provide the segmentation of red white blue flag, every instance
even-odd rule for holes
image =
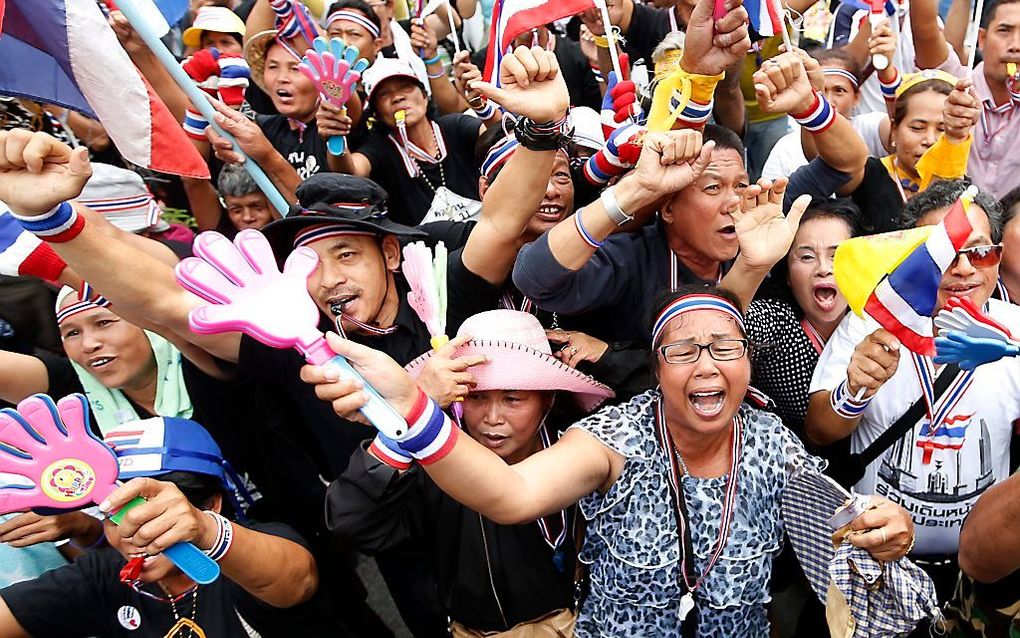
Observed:
[[[743,5],[748,13],[750,24],[761,36],[770,37],[782,33],[782,24],[781,15],[777,6],[778,0],[744,0]],[[717,6],[722,2],[717,2]]]
[[[180,125],[134,66],[94,0],[0,0],[0,94],[23,97],[72,109],[100,121],[123,156],[132,163],[160,172],[209,179],[208,166],[185,135]]]

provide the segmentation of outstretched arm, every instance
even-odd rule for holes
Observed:
[[[949,47],[944,33],[938,23],[938,0],[913,0],[910,5],[909,17],[914,45],[915,55],[915,65],[921,69],[929,69],[938,67],[946,61],[949,55]]]

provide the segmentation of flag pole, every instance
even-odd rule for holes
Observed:
[[[606,2],[605,0],[595,0],[596,5],[600,11],[605,32],[605,36],[608,41],[608,47],[614,71],[618,80],[622,80],[623,76],[618,52],[616,47],[617,43],[617,37],[613,30],[613,27]]]
[[[234,151],[246,158],[242,165],[266,196],[272,205],[286,218],[289,211],[289,205],[262,169],[242,151],[239,145],[233,137],[216,124],[215,119],[216,112],[204,93],[197,87],[149,25],[133,0],[117,0],[117,5],[129,22],[174,80],[185,93],[191,102],[201,113],[217,133],[233,143]]]
[[[968,55],[967,68],[972,69],[975,62],[978,33],[983,13],[984,0],[977,0],[971,22],[967,34],[966,43],[968,50]]]
[[[793,52],[793,47],[791,39],[786,27],[787,27],[786,13],[781,0],[765,0],[773,3],[773,6],[780,20],[781,31],[784,45],[787,52]]]

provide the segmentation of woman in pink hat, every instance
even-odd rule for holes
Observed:
[[[373,446],[396,450],[418,460],[432,482],[465,507],[509,528],[547,517],[576,502],[586,521],[586,538],[577,560],[589,566],[590,588],[579,608],[573,636],[768,636],[771,564],[783,545],[784,523],[780,505],[789,477],[796,471],[818,471],[823,462],[811,456],[777,416],[745,405],[751,371],[743,314],[734,295],[717,288],[697,287],[670,293],[657,305],[650,342],[659,387],[639,395],[626,404],[609,407],[575,424],[554,444],[517,463],[506,464],[472,436],[458,436],[459,431],[389,357],[363,346],[333,338],[330,345],[357,366],[365,378],[406,416],[410,429],[398,442],[378,437]],[[853,521],[850,542],[884,562],[905,556],[913,537],[910,515],[886,499],[872,497],[871,508]],[[354,384],[337,381],[328,369],[308,366],[301,373],[339,413],[354,412],[366,399]],[[427,500],[419,506],[433,517],[442,513]],[[520,379],[537,375],[521,366],[516,366]]]
[[[500,525],[446,495],[412,459],[378,441],[355,452],[345,473],[330,486],[327,497],[327,523],[333,531],[365,552],[379,552],[414,536],[425,539],[434,554],[432,566],[441,603],[450,617],[453,636],[509,635],[516,636],[570,636],[573,627],[576,562],[574,507],[569,503],[532,523]],[[609,388],[563,363],[553,355],[541,324],[532,314],[510,310],[494,310],[475,315],[464,322],[454,342],[457,359],[485,361],[471,368],[473,383],[464,401],[463,426],[469,436],[496,455],[502,466],[519,463],[550,446],[557,434],[545,423],[555,401],[569,397],[588,413],[614,394]],[[412,377],[419,377],[430,352],[406,366]]]

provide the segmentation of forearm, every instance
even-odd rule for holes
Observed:
[[[266,30],[271,30],[275,29],[275,13],[267,0],[257,0],[251,10],[245,24],[245,43],[247,43],[249,37]]]
[[[993,583],[1020,569],[1020,474],[1016,474],[1005,481],[988,489],[977,501],[964,523],[960,537],[959,561],[963,572],[978,582]]]
[[[132,233],[121,230],[108,221],[104,216],[84,206],[76,208],[85,218],[92,229],[118,242],[114,245],[127,245],[146,254],[171,268],[175,267],[179,260],[175,253],[167,246],[157,241]],[[82,277],[78,277],[71,286],[77,288],[80,284]]]
[[[33,638],[27,633],[14,616],[6,602],[0,596],[0,636],[7,638]]]
[[[819,391],[810,396],[805,422],[805,428],[807,436],[812,443],[823,446],[832,444],[849,436],[858,424],[860,417],[850,419],[842,417],[833,410],[830,399],[830,391]]]
[[[868,157],[868,150],[866,145],[848,120],[836,112],[831,126],[823,131],[812,133],[805,127],[801,126],[801,135],[806,157],[819,157],[834,169],[853,175],[862,174]],[[807,154],[813,150],[812,156]]]
[[[371,164],[365,156],[359,153],[351,153],[348,148],[342,155],[338,156],[332,154],[328,154],[327,162],[331,171],[364,177],[370,177],[371,171]]]
[[[915,51],[915,65],[921,69],[935,68],[945,62],[948,56],[948,47],[945,35],[938,25],[938,0],[915,0],[910,7],[909,16]]]
[[[468,104],[445,75],[441,61],[428,66],[427,71],[430,75],[443,74],[438,77],[429,77],[429,82],[432,93],[432,97],[441,114],[463,113],[468,108]]]
[[[281,154],[275,150],[257,162],[283,197],[289,203],[297,203],[295,192],[302,180],[293,167],[285,160]]]
[[[218,562],[224,575],[263,602],[278,608],[286,608],[305,602],[313,596],[318,586],[318,574],[315,561],[310,552],[294,542],[278,537],[250,530],[238,524],[233,524],[234,537],[229,552]]]
[[[738,82],[723,81],[716,87],[713,113],[716,123],[733,131],[739,136],[743,137],[746,126],[746,108],[743,96]],[[728,79],[730,71],[727,75]]]
[[[720,282],[720,287],[732,293],[740,300],[742,309],[746,310],[749,306],[761,284],[769,273],[769,268],[760,268],[751,266],[743,262],[739,257]]]
[[[945,20],[944,36],[947,42],[955,51],[961,60],[966,60],[967,56],[964,47],[966,33],[970,20],[970,0],[953,0],[951,4]]]
[[[215,230],[218,226],[223,213],[217,193],[209,180],[182,177],[182,184],[188,199],[190,209],[200,231]]]

